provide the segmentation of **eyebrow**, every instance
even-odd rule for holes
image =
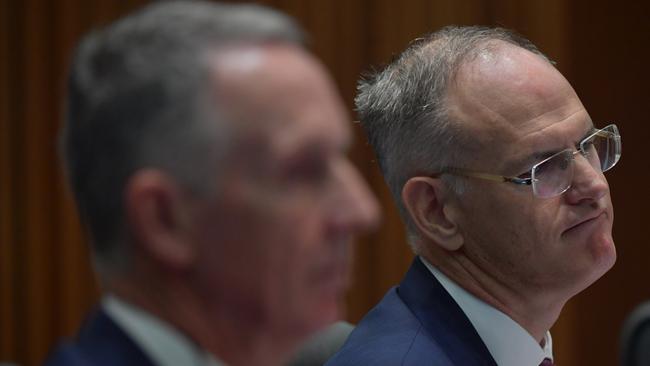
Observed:
[[[523,169],[524,167],[528,168],[529,165],[534,164],[554,155],[560,151],[565,150],[563,149],[555,150],[549,150],[540,152],[536,152],[530,155],[523,160],[521,160],[515,165]],[[573,145],[574,147],[578,148],[580,143],[589,136],[598,130],[592,123],[588,130],[584,133],[582,137],[575,141]]]
[[[325,141],[317,139],[313,139],[301,142],[300,146],[294,146],[286,155],[289,161],[297,161],[305,157],[325,156],[330,151],[334,151],[338,153],[347,154],[349,153],[352,146],[352,139],[349,134],[339,141]]]

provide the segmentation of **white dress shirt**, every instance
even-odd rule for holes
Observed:
[[[543,347],[522,327],[507,315],[469,293],[447,277],[422,257],[419,258],[441,284],[463,311],[474,327],[494,359],[499,366],[538,366],[546,358],[553,359],[552,350],[552,340],[550,332],[546,332]]]
[[[102,300],[102,307],[110,317],[143,351],[157,366],[225,366],[225,364],[219,361],[209,353],[198,346],[170,325],[148,313],[111,295],[107,295]]]

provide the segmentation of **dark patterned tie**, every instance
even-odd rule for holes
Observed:
[[[540,365],[541,366],[554,366],[554,364],[552,360],[548,358],[545,358]]]

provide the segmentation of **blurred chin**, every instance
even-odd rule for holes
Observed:
[[[310,309],[310,317],[313,327],[321,327],[326,326],[338,320],[340,320],[344,313],[344,298],[345,288],[338,286],[334,288],[326,288],[317,295],[312,298]]]
[[[289,325],[287,332],[291,334],[291,338],[304,339],[325,328],[331,324],[341,319],[343,312],[339,301],[334,301],[328,298],[321,298],[321,301],[315,302],[304,302],[298,310],[292,311],[285,310],[284,316],[290,317],[285,321],[285,326]]]
[[[290,303],[278,310],[285,316],[289,317],[289,322],[293,323],[293,330],[300,332],[303,336],[316,332],[341,319],[344,315],[345,295],[349,284],[347,267],[339,266],[330,266],[311,272],[310,276],[305,276],[306,281],[300,281],[294,288]]]

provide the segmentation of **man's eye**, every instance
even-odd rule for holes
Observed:
[[[526,179],[531,178],[531,169],[529,169],[524,172],[516,176],[518,178],[522,179]]]
[[[586,140],[582,143],[582,147],[585,152],[589,152],[590,150],[594,148],[594,138],[591,139],[587,140]]]

